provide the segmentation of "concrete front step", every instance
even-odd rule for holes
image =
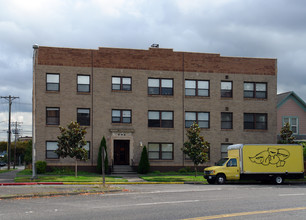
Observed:
[[[133,168],[127,165],[114,165],[113,167],[112,174],[137,174],[133,169]]]

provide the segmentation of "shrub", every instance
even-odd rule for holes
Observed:
[[[144,146],[142,152],[140,161],[138,167],[138,173],[143,174],[145,174],[149,172],[150,168],[149,159],[148,160],[148,155],[147,151],[146,146]]]
[[[36,164],[36,168],[37,174],[42,174],[46,172],[47,163],[44,161],[38,161],[34,164]]]
[[[97,172],[101,174],[102,174],[102,157],[101,152],[102,154],[102,149],[103,147],[105,151],[104,160],[105,173],[107,174],[109,170],[108,163],[108,157],[106,143],[105,137],[103,136],[102,140],[101,140],[99,149],[97,165]]]
[[[187,170],[185,168],[181,168],[181,170],[180,168],[178,172],[181,173],[187,173]]]

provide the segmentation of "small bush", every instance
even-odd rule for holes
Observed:
[[[35,163],[36,167],[37,174],[41,174],[46,173],[46,171],[47,163],[44,161],[38,161]]]
[[[142,152],[140,160],[138,167],[138,173],[143,174],[145,174],[149,172],[150,168],[149,159],[148,160],[148,155],[147,151],[146,146],[144,146]]]
[[[71,168],[67,167],[52,167],[52,172],[51,172],[52,174],[63,175],[70,175],[74,174],[74,172]]]
[[[157,170],[153,172],[153,174],[158,175],[162,174],[161,173],[161,172]]]
[[[181,170],[180,168],[178,172],[181,173],[187,173],[187,170],[185,168],[181,168]]]

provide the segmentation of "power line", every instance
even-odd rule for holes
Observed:
[[[2,96],[0,97],[6,99],[9,103],[9,115],[8,132],[8,151],[7,149],[8,153],[8,170],[10,170],[11,154],[10,156],[11,152],[10,153],[11,149],[11,109],[12,101],[20,97],[17,97],[9,95],[10,96]]]

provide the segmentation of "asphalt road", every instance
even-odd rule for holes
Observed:
[[[306,185],[300,185],[215,185],[174,185],[129,185],[121,186],[130,190],[125,192],[106,194],[68,196],[25,199],[21,200],[0,200],[0,219],[105,219],[109,220],[116,219],[187,219],[191,218],[202,219],[302,219],[306,219]]]

